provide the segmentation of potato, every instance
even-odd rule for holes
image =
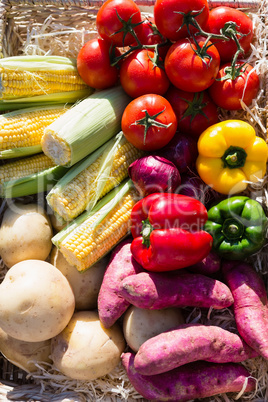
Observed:
[[[62,331],[68,323],[72,316],[75,308],[75,300],[73,292],[68,281],[58,269],[48,262],[37,260],[26,260],[13,265],[8,271],[4,279],[0,285],[0,327],[9,335],[14,338],[28,342],[40,342],[52,338]]]
[[[3,220],[0,229],[0,254],[5,264],[8,268],[21,261],[31,259],[46,260],[51,250],[52,246],[51,240],[53,233],[51,224],[48,216],[43,208],[36,204],[23,204],[18,202],[14,202],[8,207],[3,216]]]
[[[42,362],[51,363],[50,355],[51,351],[51,340],[47,340],[39,342],[27,342],[15,339],[11,337],[5,332],[0,328],[0,351],[5,358],[10,362],[16,366],[29,373],[38,370],[34,362]]]
[[[119,364],[121,355],[125,347],[125,342],[121,328],[116,324],[107,329],[102,325],[96,311],[81,311],[75,313],[66,328],[58,335],[51,340],[51,357],[56,368],[61,372],[72,379],[88,381],[96,379],[109,373]]]
[[[136,353],[140,347],[145,341],[167,330],[184,323],[184,319],[180,309],[178,308],[169,308],[158,310],[153,310],[141,309],[134,306],[131,306],[124,315],[123,322],[123,331],[125,339],[130,348]]]
[[[68,280],[73,290],[75,298],[75,305],[77,310],[89,310],[97,308],[97,301],[98,295],[101,285],[106,267],[109,261],[109,257],[104,257],[98,262],[84,272],[79,272],[76,267],[73,266],[68,263],[62,253],[55,247],[52,250],[50,261],[55,267],[57,267]]]

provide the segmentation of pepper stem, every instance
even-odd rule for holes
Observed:
[[[240,239],[243,235],[244,231],[244,226],[241,222],[236,219],[232,218],[229,218],[225,220],[222,227],[222,232],[228,240],[236,240]]]
[[[143,226],[142,227],[141,234],[143,238],[142,244],[145,244],[147,248],[150,246],[150,236],[153,230],[154,230],[152,225],[150,223],[148,217],[146,220],[142,221]]]
[[[230,169],[239,168],[244,166],[246,161],[247,155],[246,151],[243,148],[234,146],[230,146],[225,152],[222,158],[225,169],[226,167]]]

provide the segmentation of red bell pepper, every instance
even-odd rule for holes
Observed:
[[[131,231],[133,238],[131,249],[132,254],[136,261],[145,269],[149,271],[170,271],[188,267],[200,261],[208,255],[212,246],[213,240],[212,235],[201,229],[207,220],[207,211],[204,205],[199,201],[194,198],[180,194],[160,193],[155,193],[147,196],[136,203],[132,210],[131,219]]]

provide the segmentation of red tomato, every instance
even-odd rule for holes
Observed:
[[[177,127],[177,118],[169,102],[162,96],[155,94],[146,94],[135,99],[130,102],[125,109],[122,117],[121,126],[123,132],[127,140],[140,150],[151,151],[159,149],[166,145],[172,138],[175,134]]]
[[[120,81],[123,88],[127,94],[133,98],[149,93],[153,93],[163,95],[167,90],[170,84],[164,69],[154,65],[151,59],[154,57],[154,51],[143,49],[134,51],[122,62],[120,69]]]
[[[207,0],[156,0],[154,7],[154,15],[155,23],[160,33],[165,37],[173,41],[189,36],[186,24],[184,24],[184,20],[190,16],[188,15],[193,15],[198,23],[202,28],[204,27],[208,18],[209,13],[209,9],[208,5]],[[191,26],[189,27],[191,32],[196,32],[196,30]]]
[[[201,58],[200,55],[196,54],[197,46],[193,39],[187,38],[179,40],[170,47],[165,59],[165,69],[168,77],[172,84],[178,88],[188,92],[199,92],[208,88],[214,81],[219,69],[220,63],[220,57],[218,51],[215,46],[208,41],[208,47],[205,54]],[[198,46],[202,48],[206,39],[202,37],[197,37],[196,39]]]
[[[139,40],[142,45],[148,46],[165,43],[168,40],[162,36],[158,30],[154,22],[154,19],[150,17],[151,18],[147,17],[143,19],[143,24],[141,25],[141,29],[139,33],[137,35]],[[160,57],[164,59],[168,50],[170,46],[170,45],[169,41],[167,44],[158,47],[158,52],[160,56]]]
[[[119,74],[116,66],[111,66],[110,61],[110,50],[111,44],[108,42],[100,38],[98,40],[97,38],[89,41],[82,47],[78,54],[77,61],[77,66],[78,72],[81,77],[86,84],[93,88],[100,89],[107,88],[113,86],[117,82]],[[119,50],[115,48],[115,53],[118,57],[120,54]]]
[[[246,105],[250,105],[253,99],[257,96],[259,89],[260,84],[258,75],[251,65],[247,63],[242,68],[241,72],[235,79],[229,78],[225,80],[220,80],[225,77],[226,77],[231,67],[231,61],[221,66],[218,74],[217,79],[214,83],[209,89],[209,93],[213,101],[220,107],[229,110],[238,110],[243,109],[240,102],[241,98]],[[241,67],[244,63],[242,61],[238,61],[235,66],[237,68]]]
[[[197,139],[204,130],[210,126],[218,122],[218,109],[215,103],[211,99],[206,91],[198,92],[196,93],[183,91],[173,86],[171,86],[165,95],[166,98],[170,103],[178,119],[178,129],[180,133],[188,134]]]
[[[246,14],[241,11],[234,8],[224,6],[220,6],[215,8],[210,11],[208,20],[207,22],[206,31],[215,34],[220,34],[222,29],[226,22],[232,21],[236,23],[237,27],[238,35],[239,42],[244,50],[246,55],[249,51],[253,36],[253,23],[251,19]],[[221,58],[221,63],[231,61],[233,57],[237,50],[237,46],[234,40],[231,39],[227,41],[216,39],[210,39],[214,43],[218,50]],[[241,52],[240,56],[241,58],[243,54]]]
[[[110,40],[114,45],[119,47],[128,46],[135,43],[135,39],[133,35],[129,33],[126,29],[129,24],[136,24],[141,23],[142,19],[140,10],[133,0],[106,0],[104,4],[100,8],[97,14],[96,20],[96,24],[97,28],[99,34],[103,39]],[[137,32],[142,28],[138,24],[134,29],[135,32]]]

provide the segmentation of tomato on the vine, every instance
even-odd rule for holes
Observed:
[[[124,111],[121,122],[121,128],[127,140],[139,149],[147,151],[152,151],[163,148],[174,136],[177,128],[177,118],[169,102],[165,98],[160,95],[154,94],[147,94],[136,98],[128,104]]]
[[[208,95],[207,91],[203,91],[195,93],[183,91],[171,85],[165,96],[170,103],[178,119],[178,128],[179,132],[190,135],[197,140],[203,131],[210,126],[218,122],[219,119],[218,114],[218,109],[216,105]]]
[[[235,64],[234,69],[232,69],[231,62],[222,65],[215,81],[209,89],[209,93],[213,101],[220,107],[229,110],[238,110],[242,109],[241,100],[248,106],[252,103],[253,99],[257,97],[260,85],[260,81],[258,75],[251,65],[238,60]]]
[[[244,51],[244,54],[240,53],[239,57],[243,57],[250,51],[250,47],[253,37],[253,23],[250,17],[243,12],[234,8],[226,6],[220,6],[210,10],[209,16],[206,27],[206,31],[215,34],[220,34],[225,24],[232,21],[235,25],[231,25],[227,30],[236,30],[237,32],[233,31],[237,38],[240,44]],[[221,58],[221,63],[231,61],[233,57],[237,50],[237,45],[234,39],[225,40],[213,39],[210,40],[214,43],[218,50]]]
[[[158,53],[161,58],[164,59],[169,48],[171,44],[166,38],[161,35],[156,26],[153,18],[151,17],[144,17],[143,20],[143,24],[142,22],[141,28],[137,34],[137,36],[141,44],[146,46],[157,45],[157,44],[162,46],[158,46]]]
[[[187,25],[189,18],[193,17],[203,29],[207,21],[209,13],[209,9],[207,0],[156,0],[154,6],[154,17],[156,26],[161,34],[172,41],[176,41],[189,35]],[[190,32],[196,32],[196,27],[195,29],[191,23],[189,27]]]
[[[122,63],[120,69],[120,81],[123,88],[127,94],[133,98],[149,93],[153,93],[163,95],[167,90],[170,83],[164,69],[155,65],[153,61],[155,54],[153,50],[142,49],[133,51]]]
[[[130,33],[130,31],[138,32],[141,28],[142,19],[140,10],[133,0],[106,0],[99,9],[96,18],[96,25],[99,35],[104,39],[111,41],[115,46],[119,47],[128,46],[135,43],[135,36]]]
[[[119,76],[118,67],[110,65],[110,58],[111,44],[108,42],[100,38],[96,38],[87,42],[80,50],[77,57],[77,66],[78,72],[81,77],[86,84],[93,88],[102,89],[110,87],[116,84]],[[116,56],[120,56],[120,51],[114,47],[114,52]]]
[[[185,91],[192,92],[199,92],[208,88],[214,81],[219,70],[220,62],[220,58],[217,48],[209,41],[207,42],[205,37],[196,37],[195,39],[191,38],[180,39],[171,46],[165,58],[165,70],[169,79],[174,86]]]

